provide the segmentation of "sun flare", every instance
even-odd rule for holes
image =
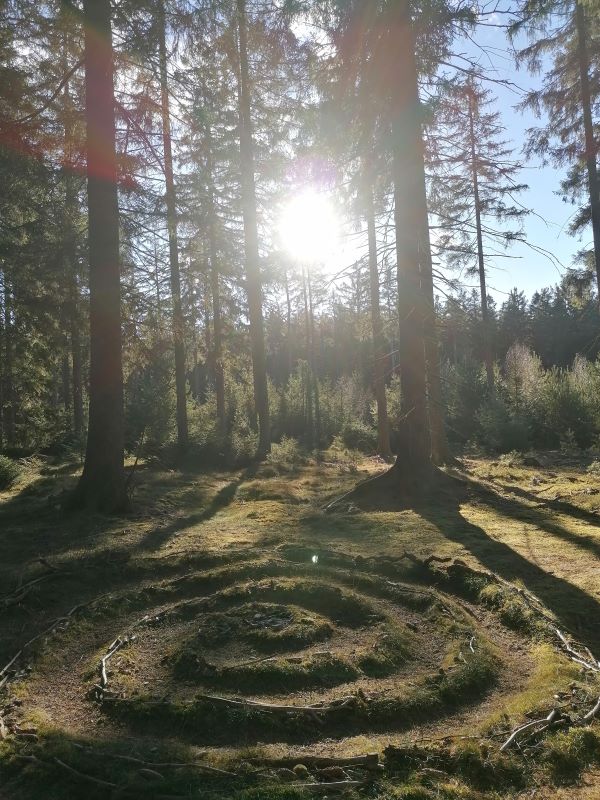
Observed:
[[[285,206],[278,223],[278,233],[281,244],[295,260],[304,264],[326,264],[331,261],[339,247],[339,220],[333,204],[327,195],[312,189],[307,189],[294,196]]]

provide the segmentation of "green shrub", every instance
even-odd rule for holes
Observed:
[[[503,453],[526,449],[530,439],[530,428],[526,418],[522,415],[511,411],[500,397],[494,397],[485,402],[476,414],[476,419],[478,424],[477,439],[481,446],[491,451]]]
[[[554,778],[558,782],[564,782],[568,783],[576,781],[584,770],[591,765],[600,763],[600,741],[596,732],[590,729],[582,728],[573,728],[567,732],[557,734],[550,739],[546,747],[545,758],[549,765]]]
[[[341,432],[341,438],[345,447],[351,450],[357,450],[364,453],[371,453],[376,451],[377,447],[377,434],[375,430],[359,420],[355,420],[347,422]]]
[[[295,438],[284,435],[279,443],[273,443],[267,459],[270,463],[289,466],[296,466],[304,462],[304,457],[299,442]]]
[[[590,446],[595,428],[591,407],[587,403],[568,372],[561,370],[553,369],[546,374],[546,379],[539,394],[532,403],[536,444],[545,447],[554,447],[561,446],[567,449]]]
[[[522,466],[524,461],[524,454],[517,450],[513,450],[502,454],[499,459],[500,463],[509,467]]]
[[[6,456],[0,455],[0,490],[8,489],[12,486],[21,473],[21,469],[17,463]]]
[[[442,384],[446,414],[448,435],[451,440],[462,446],[474,437],[477,426],[476,413],[487,396],[487,388],[485,372],[481,364],[473,359],[468,359],[458,364],[446,363],[442,365]]]
[[[600,461],[594,460],[586,469],[587,473],[596,476],[600,475]]]
[[[159,342],[153,352],[130,372],[124,386],[125,412],[125,428],[126,448],[131,452],[136,452],[143,437],[144,449],[148,452],[155,452],[174,437],[175,405],[175,393],[171,376],[172,367],[166,346],[162,350]]]

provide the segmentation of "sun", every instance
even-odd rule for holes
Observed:
[[[339,249],[340,241],[339,219],[331,199],[325,194],[314,189],[305,189],[291,198],[284,207],[278,223],[278,233],[281,244],[297,262],[307,265],[329,263]]]

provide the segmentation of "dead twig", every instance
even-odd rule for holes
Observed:
[[[591,722],[600,712],[600,696],[596,703],[590,711],[586,713],[582,719],[581,724],[587,724]]]
[[[101,779],[82,772],[67,764],[55,756],[53,762],[71,773],[84,780],[106,787],[113,789],[117,788],[117,784],[112,782]],[[32,763],[36,763],[48,767],[52,767],[52,763],[39,758],[37,756],[29,754],[15,754],[15,757]]]
[[[8,673],[11,667],[23,654],[28,649],[37,641],[43,637],[51,635],[59,626],[70,621],[71,617],[77,612],[108,595],[110,593],[105,593],[84,603],[78,604],[73,607],[64,615],[55,620],[46,628],[23,644],[21,648],[0,671],[0,689],[8,682],[10,676]]]
[[[591,653],[588,648],[582,645],[582,646],[587,652],[587,657],[574,648],[569,642],[564,634],[559,629],[555,627],[554,630],[562,645],[571,660],[581,665],[594,672],[600,672],[600,663]]]
[[[246,661],[237,664],[224,667],[224,671],[235,670],[242,667],[251,666],[255,664],[261,663],[274,660],[278,657],[275,656],[264,656],[264,657],[253,659]]]
[[[345,767],[363,767],[376,770],[380,767],[379,760],[379,754],[375,752],[359,756],[347,757],[330,757],[304,754],[300,754],[296,757],[291,757],[255,759],[249,759],[250,763],[256,765],[263,765],[269,767],[293,767],[299,764],[309,765],[317,768],[321,768],[334,766]]]
[[[339,781],[318,783],[312,783],[294,784],[295,787],[318,794],[330,792],[341,792],[351,788],[357,788],[365,785],[367,781],[361,780],[343,780]]]
[[[192,768],[201,770],[209,773],[226,777],[238,777],[235,773],[205,764],[198,762],[150,762],[143,759],[132,756],[121,754],[103,752],[74,743],[74,746],[86,753],[95,757],[113,758],[144,767],[152,769],[165,768]]]
[[[523,733],[539,726],[546,726],[554,722],[558,717],[559,713],[556,708],[552,710],[547,717],[531,721],[515,729],[501,747],[499,751],[504,752],[512,746]]]
[[[83,773],[62,761],[55,756],[53,761],[73,774],[83,779],[99,785],[111,788],[116,788],[117,784]]]
[[[238,699],[206,694],[200,694],[196,696],[202,700],[209,702],[228,706],[239,707],[271,713],[282,713],[287,714],[291,713],[306,714],[313,717],[317,717],[321,714],[344,707],[357,699],[352,695],[348,696],[328,705],[310,705],[302,706],[268,703],[244,699]]]
[[[108,649],[106,654],[102,658],[100,664],[100,689],[103,691],[108,688],[107,665],[111,657],[124,647],[128,645],[137,638],[134,636],[126,636],[122,639],[119,637],[112,642]]]
[[[5,608],[18,604],[20,602],[30,593],[34,586],[50,578],[63,573],[54,568],[50,572],[46,573],[19,586],[11,592],[3,596],[0,600],[0,604]]]

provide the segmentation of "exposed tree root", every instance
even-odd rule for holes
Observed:
[[[387,510],[400,510],[413,507],[421,501],[432,489],[438,494],[442,491],[453,490],[466,484],[458,478],[449,475],[440,468],[430,465],[422,469],[413,470],[398,461],[386,471],[370,477],[356,485],[352,490],[334,499],[323,507],[324,512],[344,511],[350,506],[355,505],[364,510],[372,509]]]

